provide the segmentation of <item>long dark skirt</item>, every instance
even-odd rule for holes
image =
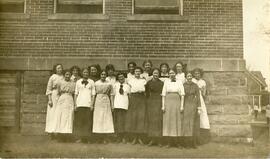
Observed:
[[[114,125],[115,131],[117,134],[122,133],[126,132],[125,131],[125,123],[127,110],[123,109],[116,109],[118,108],[114,109]]]
[[[147,100],[147,132],[148,136],[153,137],[157,137],[162,136],[162,120],[163,116],[162,109],[162,96],[161,98],[160,94],[154,94],[152,93],[150,97]]]
[[[86,137],[90,136],[92,132],[93,116],[92,111],[87,107],[77,107],[74,116],[74,134],[77,136],[82,137]]]
[[[145,95],[142,93],[135,93],[130,95],[129,106],[129,108],[127,112],[126,117],[125,131],[129,133],[137,133],[141,134],[142,133],[146,133],[145,128],[146,130],[145,122],[146,106],[146,102]]]

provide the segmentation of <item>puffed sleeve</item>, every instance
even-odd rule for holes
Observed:
[[[164,96],[166,96],[167,92],[167,82],[165,81],[163,86],[162,93],[161,95]]]
[[[49,78],[46,90],[46,95],[48,95],[52,94],[53,86],[53,75]]]
[[[184,96],[185,94],[184,86],[183,86],[182,82],[179,82],[179,92],[178,90],[179,95]]]
[[[73,94],[78,95],[79,93],[79,79],[76,83],[75,88],[75,93]]]

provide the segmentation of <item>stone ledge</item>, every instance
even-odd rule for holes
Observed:
[[[85,67],[91,64],[100,64],[103,69],[106,65],[110,63],[115,65],[116,70],[126,70],[128,62],[132,61],[136,62],[140,67],[145,59],[145,58],[106,58],[100,58],[78,57],[21,57],[0,57],[0,70],[51,70],[53,65],[57,63],[62,63],[65,68],[69,68],[74,65],[77,65],[81,67]],[[176,62],[180,60],[187,64],[189,70],[199,67],[204,69],[204,71],[217,71],[221,72],[226,71],[234,71],[236,72],[241,71],[245,71],[245,67],[241,67],[235,66],[234,68],[230,67],[226,68],[227,66],[221,64],[224,59],[220,58],[183,58],[179,59],[171,58],[148,58],[152,60],[154,66],[157,67],[163,62],[167,62],[172,67]],[[245,63],[244,59],[233,58],[231,59],[225,59],[233,62],[231,63]]]
[[[55,13],[57,14],[53,14],[48,16],[48,20],[63,20],[68,21],[72,20],[70,21],[77,20],[100,20],[104,21],[109,20],[109,16],[108,15],[98,14],[71,14],[59,13]]]
[[[137,15],[132,15],[127,17],[127,21],[151,21],[155,22],[156,21],[161,22],[159,21],[163,22],[167,22],[169,21],[176,22],[187,22],[189,21],[187,16],[173,15],[166,15],[150,14],[135,14]]]

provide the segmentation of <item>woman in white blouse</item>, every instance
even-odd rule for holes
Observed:
[[[163,136],[167,137],[168,142],[166,147],[169,147],[173,145],[178,146],[176,142],[178,138],[178,137],[182,136],[181,129],[181,118],[184,107],[183,108],[184,100],[184,96],[185,94],[183,85],[181,81],[177,80],[176,81],[175,74],[176,76],[175,70],[171,69],[169,71],[169,76],[170,78],[164,82],[164,84],[162,92],[162,109],[164,113],[163,116]]]
[[[46,118],[46,123],[45,132],[49,133],[50,134],[52,139],[56,138],[55,137],[54,133],[57,133],[55,132],[56,130],[56,107],[59,96],[58,89],[57,89],[60,82],[60,81],[64,79],[62,72],[63,72],[63,68],[62,64],[57,64],[53,66],[53,75],[50,77],[47,85],[46,94],[48,97],[48,102]]]
[[[119,73],[117,76],[117,81],[114,85],[114,126],[117,137],[117,142],[121,142],[126,143],[125,136],[125,126],[126,114],[128,109],[129,103],[128,95],[130,92],[130,86],[126,83],[125,82],[125,77],[123,73]]]
[[[145,123],[146,103],[145,90],[146,80],[143,78],[141,78],[142,69],[139,67],[135,67],[134,72],[135,78],[132,78],[128,80],[128,84],[129,84],[131,88],[131,92],[129,102],[129,108],[127,112],[125,129],[129,134],[132,138],[132,144],[136,144],[138,140],[139,144],[143,144],[143,141],[141,140],[143,136],[146,132],[145,128]]]
[[[74,126],[74,132],[76,136],[80,138],[81,139],[77,141],[79,142],[87,142],[92,131],[93,117],[92,113],[93,109],[93,104],[95,93],[95,85],[93,80],[89,79],[89,70],[85,67],[82,71],[82,79],[81,79],[76,82],[75,93],[75,105]]]
[[[178,62],[174,65],[174,69],[176,70],[176,79],[182,81],[180,82],[184,83],[186,82],[185,73],[186,65],[184,64],[182,64],[184,63],[180,61]]]

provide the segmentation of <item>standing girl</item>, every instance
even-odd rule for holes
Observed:
[[[74,101],[73,97],[75,89],[75,83],[70,80],[71,75],[71,71],[70,70],[66,70],[65,72],[64,70],[64,80],[61,80],[61,81],[58,86],[58,92],[60,96],[57,102],[56,113],[56,133],[58,133],[62,134],[61,137],[62,140],[67,141],[68,137],[71,137],[67,134],[71,134],[73,129],[73,119],[74,105]]]
[[[206,96],[206,83],[202,78],[203,74],[203,70],[199,68],[195,68],[193,71],[193,76],[195,77],[191,80],[198,85],[200,92],[200,100],[201,106],[200,123],[200,144],[207,143],[210,139],[210,125],[208,116],[207,111],[207,109],[204,101]]]
[[[82,71],[82,79],[81,79],[76,82],[75,93],[75,109],[74,128],[74,132],[76,136],[80,138],[77,142],[87,142],[92,131],[92,124],[93,122],[92,117],[93,103],[95,92],[94,81],[90,79],[89,78],[89,70],[85,67]]]
[[[119,73],[117,76],[118,81],[115,83],[114,88],[114,124],[115,130],[118,140],[118,142],[122,141],[124,143],[126,142],[125,137],[125,125],[126,115],[128,108],[129,102],[128,95],[130,92],[130,86],[126,83],[125,82],[125,77],[123,73]]]
[[[169,72],[168,74],[169,69],[169,65],[166,63],[162,63],[161,65],[160,63],[160,68],[161,72],[160,76],[160,80],[164,82],[165,80],[169,79]]]
[[[141,78],[142,69],[140,67],[136,67],[134,70],[135,79],[134,77],[127,81],[131,88],[131,91],[129,104],[129,108],[127,112],[126,119],[126,123],[125,128],[126,130],[132,138],[132,144],[136,144],[138,140],[139,144],[143,144],[142,138],[145,132],[145,117],[146,105],[145,90],[146,80],[143,78]]]
[[[96,95],[94,107],[93,120],[93,133],[100,134],[102,134],[97,136],[103,138],[103,143],[106,144],[107,142],[107,134],[111,134],[114,133],[114,129],[112,113],[113,107],[113,87],[110,82],[105,79],[107,75],[105,70],[103,70],[100,75],[101,79],[96,82],[95,83],[95,89]]]
[[[146,79],[146,81],[150,81],[152,78],[152,61],[150,60],[145,60],[143,63],[144,72],[141,74],[141,77]]]
[[[115,69],[113,65],[112,64],[108,64],[105,69],[108,75],[106,78],[107,82],[108,80],[113,86],[115,84],[116,80],[115,73]]]
[[[200,104],[201,106],[200,99],[200,92],[198,86],[193,82],[192,81],[192,73],[188,72],[186,76],[187,80],[188,81],[184,83],[185,95],[184,105],[183,120],[182,131],[184,138],[184,146],[187,147],[196,148],[197,144],[196,138],[198,137],[200,125],[200,115],[201,109]]]
[[[46,94],[48,97],[48,102],[46,119],[46,123],[45,132],[50,133],[52,138],[52,140],[55,136],[52,134],[55,133],[56,123],[56,116],[55,114],[57,101],[59,97],[58,90],[57,88],[60,81],[63,80],[63,76],[62,74],[63,68],[62,64],[57,64],[53,66],[53,74],[49,79],[47,86]]]
[[[80,72],[81,72],[79,67],[77,66],[72,66],[70,70],[71,70],[72,76],[71,77],[71,81],[76,83],[78,79],[79,80],[81,77]]]
[[[169,70],[169,71],[169,75],[170,79],[165,81],[164,84],[162,92],[162,109],[164,113],[163,116],[163,136],[167,137],[168,141],[168,143],[167,147],[169,147],[173,145],[177,146],[176,140],[177,142],[178,137],[182,136],[182,127],[181,129],[182,121],[182,116],[184,100],[184,96],[185,94],[183,85],[181,81],[175,79],[176,72],[172,69]]]
[[[147,107],[147,133],[148,135],[151,139],[148,145],[152,145],[153,143],[161,145],[160,138],[162,135],[162,97],[161,95],[163,87],[163,82],[159,79],[160,71],[160,70],[156,68],[154,69],[153,70],[153,78],[149,81],[147,82],[146,87]]]
[[[129,62],[128,64],[128,68],[127,81],[135,77],[134,72],[135,66],[136,68],[136,63],[134,62]]]
[[[185,83],[186,81],[185,74],[186,70],[185,72],[186,66],[187,65],[182,64],[184,63],[180,61],[176,63],[174,67],[174,68],[176,71],[176,79],[182,81],[180,82]]]
[[[92,65],[88,67],[89,71],[90,71],[89,78],[95,82],[99,80],[100,78],[100,69],[99,65]]]

